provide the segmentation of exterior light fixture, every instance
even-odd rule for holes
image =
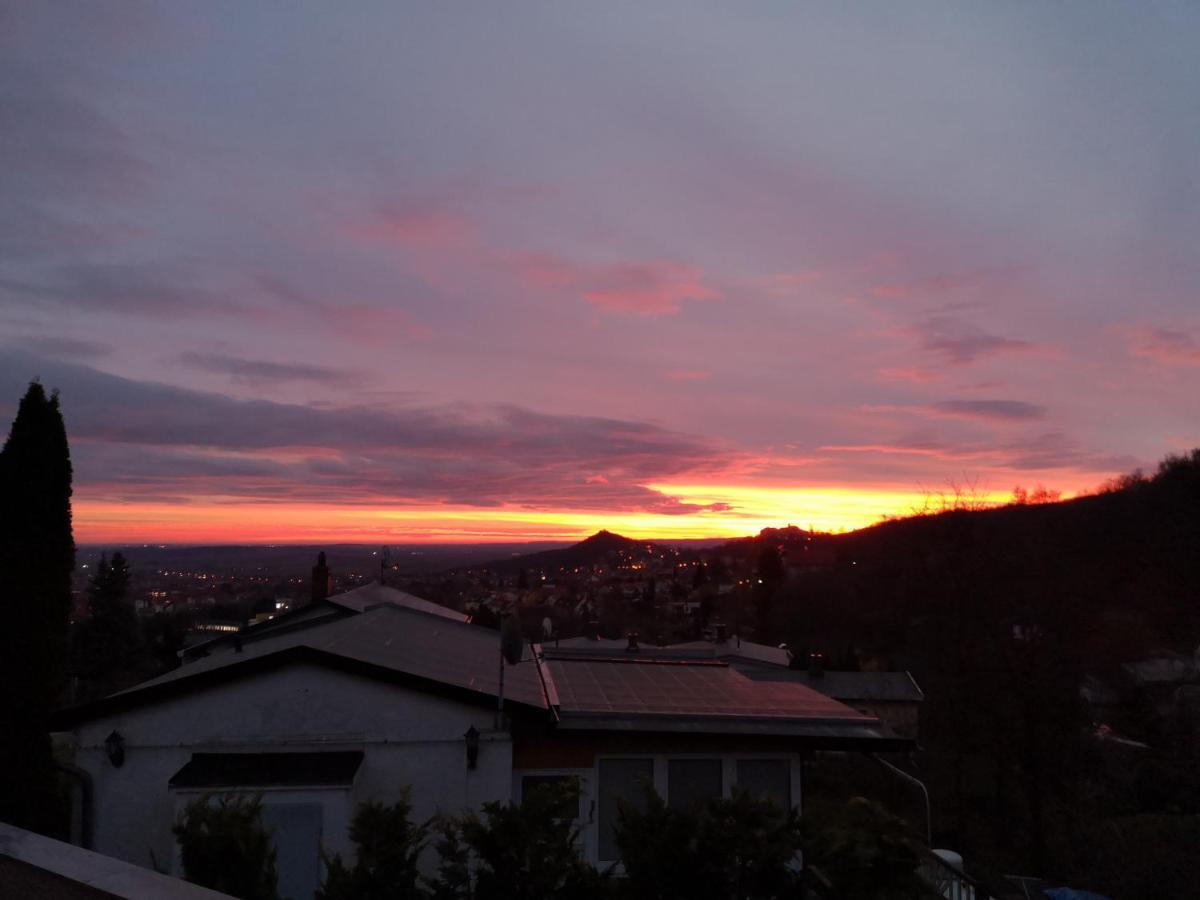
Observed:
[[[464,735],[466,746],[467,768],[472,770],[477,768],[480,742],[480,734],[473,724],[468,729]]]
[[[115,730],[105,739],[104,746],[106,754],[110,762],[113,766],[118,768],[122,766],[125,760],[125,739]]]

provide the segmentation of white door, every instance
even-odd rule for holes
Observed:
[[[322,868],[320,855],[322,822],[322,808],[320,804],[290,803],[272,804],[264,803],[262,817],[264,826],[273,832],[278,874],[278,893],[281,900],[311,900],[319,886]]]

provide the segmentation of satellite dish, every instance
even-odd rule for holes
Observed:
[[[544,638],[549,641],[553,636],[553,623],[549,617],[544,617],[542,623],[542,627]]]
[[[524,641],[521,631],[519,619],[516,615],[508,614],[502,619],[501,628],[501,651],[504,658],[509,664],[514,665],[521,661],[524,651]]]

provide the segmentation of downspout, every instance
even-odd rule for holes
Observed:
[[[915,785],[921,792],[924,798],[927,839],[928,846],[932,848],[932,825],[931,806],[929,793],[924,783],[915,777],[873,753],[868,753],[867,756],[909,783]]]
[[[56,762],[55,766],[58,770],[77,783],[80,797],[80,846],[90,851],[93,847],[93,783],[91,775],[85,770],[75,765],[60,762]]]

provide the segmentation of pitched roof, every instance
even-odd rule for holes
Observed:
[[[496,631],[397,605],[383,604],[358,614],[313,627],[262,638],[245,644],[242,650],[210,655],[119,693],[90,704],[61,711],[55,721],[63,727],[188,690],[239,678],[246,674],[300,662],[326,666],[482,704],[494,703],[498,690],[499,635]],[[505,703],[545,711],[551,707],[536,661],[505,667]]]
[[[308,604],[302,605],[258,623],[246,626],[235,634],[224,634],[188,648],[184,651],[183,659],[190,660],[217,653],[231,652],[238,643],[245,644],[291,631],[323,625],[342,617],[358,614],[385,605],[416,610],[456,621],[465,622],[470,620],[467,615],[375,581],[351,590]]]
[[[741,658],[785,667],[789,664],[790,656],[787,649],[744,640],[736,637],[721,642],[697,641],[669,645],[666,649],[674,651],[683,651],[709,655],[715,658]]]
[[[468,622],[470,616],[389,586],[374,581],[354,589],[328,597],[328,603],[359,613],[364,612],[382,605],[389,605],[411,609],[461,622]]]
[[[821,676],[814,676],[805,670],[780,669],[764,666],[744,666],[740,669],[746,677],[758,683],[776,683],[785,681],[802,685],[839,701],[866,701],[921,702],[924,698],[923,693],[909,672],[903,671],[864,672],[860,671],[825,671]]]

